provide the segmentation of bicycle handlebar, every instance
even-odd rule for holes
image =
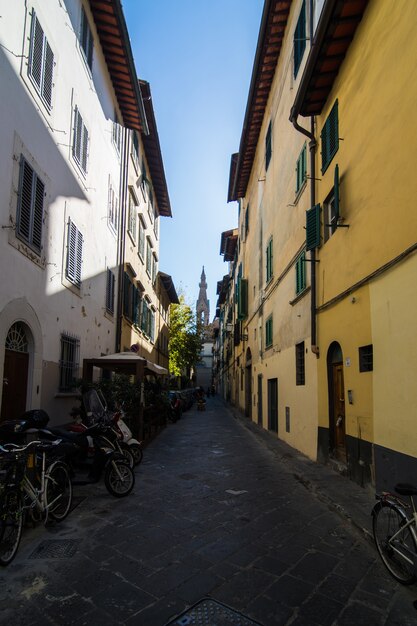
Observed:
[[[61,443],[63,439],[57,439],[50,442],[46,442],[39,440],[35,440],[30,442],[24,446],[20,446],[16,444],[10,443],[6,443],[3,445],[0,444],[0,452],[10,453],[11,452],[23,452],[33,445],[36,445],[41,448],[50,448]]]

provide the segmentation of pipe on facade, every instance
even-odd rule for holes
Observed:
[[[126,234],[125,230],[126,220],[126,203],[128,180],[129,137],[130,137],[128,128],[124,128],[124,134],[120,181],[120,203],[119,226],[118,270],[117,312],[117,316],[115,346],[115,353],[121,352],[122,323],[123,315],[123,298],[124,276],[125,248],[125,242]]]
[[[296,130],[309,138],[310,166],[310,207],[314,206],[316,202],[315,185],[316,174],[315,157],[315,151],[317,143],[315,136],[315,120],[313,115],[310,119],[310,131],[298,124],[299,107],[302,100],[296,98],[296,102],[291,109],[290,116],[290,120]],[[311,271],[310,311],[311,319],[311,350],[319,358],[319,349],[317,345],[317,306],[316,293],[317,289],[316,284],[316,251],[314,249],[310,251]],[[314,48],[313,0],[310,0],[309,36],[312,43],[310,54]],[[301,84],[304,84],[304,74],[301,80]]]

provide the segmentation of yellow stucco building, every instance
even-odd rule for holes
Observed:
[[[412,80],[417,54],[414,32],[416,7],[406,0],[393,3],[389,0],[294,0],[289,2],[266,0],[238,155],[233,155],[229,183],[229,200],[239,200],[239,239],[229,273],[236,292],[233,322],[241,325],[240,340],[229,360],[228,367],[243,371],[245,381],[233,399],[254,420],[312,458],[331,463],[360,484],[391,489],[396,481],[413,481],[417,466],[417,444],[413,435],[417,401],[417,333],[415,329],[417,258],[417,213],[412,205],[417,181],[411,170],[417,87]]]

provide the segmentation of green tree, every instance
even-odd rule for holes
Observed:
[[[200,355],[202,346],[201,334],[194,315],[190,306],[186,304],[184,296],[180,295],[179,300],[179,304],[172,304],[170,311],[170,328],[169,351],[169,369],[170,373],[176,376],[180,376],[186,373],[189,379],[191,370],[200,359]]]

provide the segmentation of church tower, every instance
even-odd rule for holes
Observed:
[[[196,309],[197,321],[201,323],[202,326],[208,326],[209,322],[209,302],[207,298],[207,285],[206,278],[203,265],[200,283],[199,284],[199,294],[198,299],[196,305]]]

